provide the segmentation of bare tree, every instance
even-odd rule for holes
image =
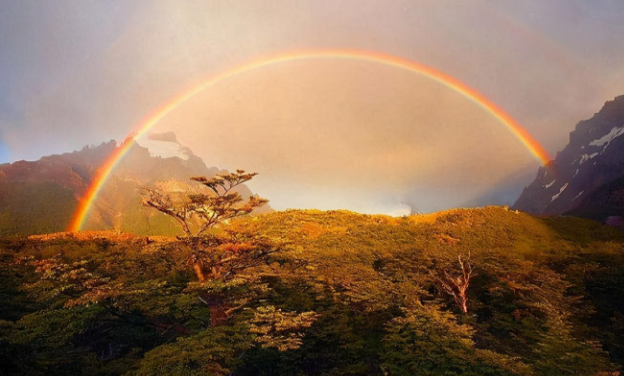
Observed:
[[[468,314],[468,307],[467,303],[468,299],[467,293],[471,279],[476,275],[473,274],[474,266],[471,260],[470,251],[465,259],[459,254],[457,258],[459,271],[452,273],[445,269],[440,270],[439,273],[438,279],[442,286],[442,290],[453,297],[458,307],[464,314]]]

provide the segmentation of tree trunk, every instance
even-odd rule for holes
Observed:
[[[219,326],[225,324],[230,317],[223,300],[218,294],[210,293],[204,293],[200,299],[207,305],[210,312],[211,320],[211,327]]]
[[[217,304],[209,306],[209,310],[211,315],[211,327],[214,327],[225,324],[229,318],[228,314],[226,313],[225,309],[222,304]]]
[[[208,280],[208,276],[203,266],[199,263],[195,263],[193,266],[193,268],[199,281],[202,282],[204,282]]]

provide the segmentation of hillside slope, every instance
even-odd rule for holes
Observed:
[[[611,375],[624,364],[624,233],[588,220],[568,217],[541,218],[493,207],[458,210],[401,218],[364,215],[343,211],[285,211],[236,221],[228,229],[238,237],[252,236],[279,242],[281,250],[229,280],[198,282],[188,262],[191,252],[185,243],[174,238],[136,236],[112,233],[63,234],[1,240],[0,271],[3,281],[0,302],[5,308],[0,314],[0,355],[5,374],[176,375],[506,375]],[[468,290],[468,314],[463,314],[454,300],[440,285],[440,271],[458,275],[458,254],[474,266],[475,273]],[[224,324],[211,326],[212,306],[226,301],[238,307]]]
[[[0,235],[23,234],[31,234],[62,231],[66,228],[78,203],[78,199],[86,190],[97,169],[116,146],[116,142],[112,141],[95,147],[86,147],[76,152],[44,157],[37,161],[19,161],[9,164],[0,165]]]

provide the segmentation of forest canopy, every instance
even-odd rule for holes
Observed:
[[[538,218],[500,208],[491,207],[398,218],[341,211],[287,211],[234,219],[212,229],[199,246],[192,238],[146,237],[115,233],[71,233],[2,239],[1,266],[0,361],[7,374],[34,375],[92,374],[97,375],[467,375],[614,375],[624,363],[624,298],[623,234],[591,221],[572,218]],[[219,262],[224,256],[256,252],[253,261],[236,270],[232,259],[225,269],[214,272],[209,266],[203,279],[193,266],[198,249],[210,249],[205,262]],[[465,310],[445,283],[465,281],[467,262],[472,270],[467,282]]]

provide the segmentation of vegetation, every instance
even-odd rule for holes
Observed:
[[[16,234],[36,234],[63,231],[70,220],[77,206],[77,202],[72,191],[54,182],[49,181],[43,182],[13,182],[0,180],[0,236],[4,236]]]
[[[491,207],[398,218],[364,215],[343,211],[290,211],[231,219],[207,230],[203,237],[146,237],[113,233],[60,234],[25,238],[4,238],[1,242],[0,265],[0,363],[5,375],[34,375],[416,375],[616,375],[624,363],[624,234],[591,221],[575,218],[539,218]],[[252,262],[238,265],[228,255],[253,255]],[[202,222],[192,222],[191,229],[199,229]],[[457,299],[460,286],[466,298]],[[201,259],[201,274],[194,266]]]

